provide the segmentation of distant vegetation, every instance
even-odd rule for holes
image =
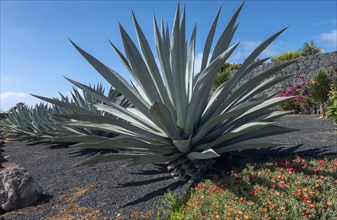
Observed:
[[[279,62],[283,61],[292,60],[298,58],[302,56],[308,56],[320,53],[321,51],[322,53],[322,48],[316,47],[314,41],[310,41],[310,43],[306,42],[305,42],[303,46],[300,50],[292,51],[287,51],[277,55],[272,58],[272,62]]]

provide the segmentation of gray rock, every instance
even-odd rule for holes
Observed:
[[[12,164],[5,167],[0,173],[0,202],[1,208],[7,211],[14,210],[29,206],[36,202],[41,196],[42,187],[35,181],[28,171],[14,164]]]

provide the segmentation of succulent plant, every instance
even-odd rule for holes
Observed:
[[[100,84],[96,86],[91,86],[81,85],[84,88],[82,94],[78,89],[74,87],[70,98],[60,93],[60,99],[55,98],[47,100],[54,105],[52,107],[42,103],[38,104],[33,107],[29,107],[25,105],[18,105],[10,110],[5,120],[2,120],[2,127],[9,133],[28,139],[38,140],[44,142],[62,142],[63,137],[83,135],[95,135],[109,137],[116,137],[115,133],[89,129],[79,128],[74,129],[64,126],[64,124],[67,120],[53,117],[54,115],[61,114],[72,114],[76,113],[97,114],[107,115],[107,113],[97,110],[92,103],[103,103],[102,99],[109,102],[117,103],[122,106],[126,107],[130,106],[130,102],[124,98],[119,96],[121,94],[111,87],[108,94],[109,95],[105,96],[103,86]],[[87,91],[90,91],[90,95]]]
[[[269,58],[254,61],[267,46],[285,30],[285,28],[270,37],[259,45],[248,57],[230,80],[221,85],[211,94],[214,79],[219,69],[231,55],[239,43],[229,46],[238,26],[236,20],[244,3],[239,6],[215,45],[212,54],[211,49],[215,31],[221,8],[217,12],[206,39],[203,54],[201,68],[194,74],[196,34],[196,24],[189,42],[185,38],[185,7],[180,18],[180,7],[178,3],[173,25],[171,38],[167,27],[162,24],[160,29],[154,16],[154,34],[160,69],[157,64],[148,42],[133,12],[132,14],[139,45],[141,52],[121,25],[120,29],[125,55],[110,41],[113,48],[135,80],[130,84],[117,72],[105,65],[71,41],[74,46],[93,67],[115,88],[133,104],[135,108],[126,108],[109,102],[94,104],[97,110],[103,111],[111,115],[93,114],[78,112],[73,114],[59,115],[57,117],[69,120],[65,125],[72,128],[84,128],[108,131],[121,134],[113,138],[85,135],[78,137],[65,137],[64,141],[79,141],[76,147],[93,149],[100,148],[123,150],[118,153],[97,156],[82,162],[82,166],[102,162],[131,159],[130,165],[139,165],[160,162],[168,163],[168,168],[176,178],[194,180],[200,178],[212,165],[217,157],[227,152],[277,146],[282,143],[264,139],[264,137],[293,131],[291,129],[275,125],[272,121],[290,112],[279,111],[274,107],[294,97],[275,97],[271,95],[262,95],[261,92],[273,85],[280,82],[290,76],[274,76],[278,71],[295,61],[290,61],[272,66],[237,89],[234,89],[237,83],[254,69],[265,62]],[[73,81],[75,85],[83,90],[83,85]],[[46,98],[40,97],[47,101],[51,101]]]

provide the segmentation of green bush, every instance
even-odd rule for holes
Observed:
[[[240,68],[241,64],[235,64],[225,63],[225,65],[221,67],[217,74],[216,75],[214,83],[214,87],[217,88],[223,83],[229,80],[230,78],[230,72],[231,72]]]
[[[327,106],[327,116],[333,120],[334,120],[335,125],[337,125],[337,72],[335,69],[333,72],[332,70],[329,76],[331,79],[330,91],[328,95],[329,103]]]
[[[322,48],[316,47],[313,40],[309,43],[305,42],[301,51],[302,51],[303,55],[303,56],[307,56],[317,54],[321,52],[322,50]]]
[[[301,57],[303,55],[302,51],[287,51],[275,56],[270,60],[273,62],[279,62],[291,60]]]
[[[331,69],[325,70],[322,68],[318,68],[313,74],[310,85],[310,91],[309,96],[312,98],[319,104],[321,117],[325,117],[325,104],[328,100],[328,96],[330,89],[330,84],[331,78],[330,80],[329,74],[331,71]]]

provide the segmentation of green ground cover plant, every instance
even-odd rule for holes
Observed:
[[[203,181],[189,191],[185,197],[181,198],[176,197],[170,191],[166,196],[164,204],[166,208],[160,207],[157,219],[271,219],[333,219],[337,217],[337,159],[333,156],[328,156],[323,158],[299,157],[294,157],[278,159],[270,159],[268,162],[248,164],[241,170],[233,170],[230,175],[224,176],[216,175],[209,179]]]

